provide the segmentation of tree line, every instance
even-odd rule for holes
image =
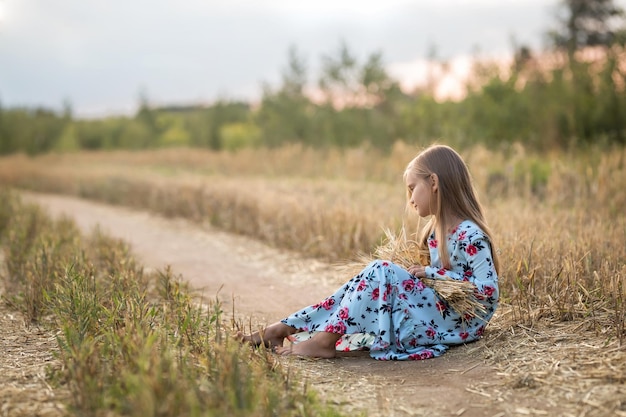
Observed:
[[[61,112],[43,108],[3,108],[0,102],[0,154],[18,152],[35,153],[84,149],[140,149],[170,146],[190,146],[231,150],[252,146],[278,146],[295,142],[317,147],[330,146],[350,147],[365,144],[385,149],[399,139],[412,144],[442,139],[458,145],[481,143],[491,146],[520,142],[535,149],[564,148],[595,143],[626,144],[626,65],[624,12],[610,0],[563,0],[554,29],[546,33],[550,43],[542,50],[536,52],[523,45],[516,45],[513,63],[503,68],[501,64],[476,57],[470,76],[466,83],[467,93],[462,100],[437,100],[434,91],[437,78],[410,92],[403,91],[398,82],[385,69],[382,54],[376,51],[360,62],[343,42],[335,52],[322,57],[320,77],[315,82],[315,97],[306,92],[310,83],[306,64],[295,47],[289,50],[287,66],[277,87],[264,85],[261,102],[255,106],[245,102],[222,100],[208,106],[180,106],[154,107],[145,97],[141,99],[138,111],[131,117],[111,117],[94,120],[75,118],[68,104]],[[448,63],[432,59],[430,64],[444,74]]]

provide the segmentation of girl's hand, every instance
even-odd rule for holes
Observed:
[[[420,278],[424,278],[426,277],[425,272],[425,267],[421,265],[413,265],[407,269],[409,273],[415,277]]]

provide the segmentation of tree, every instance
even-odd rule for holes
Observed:
[[[282,82],[280,88],[274,89],[268,85],[264,85],[261,107],[256,115],[256,120],[261,130],[261,142],[269,146],[277,146],[286,142],[301,142],[308,143],[311,136],[311,125],[309,116],[313,111],[313,105],[305,93],[307,81],[307,68],[305,60],[301,56],[293,45],[288,52],[288,62],[287,67],[282,74]]]
[[[338,52],[337,57],[326,55],[322,56],[322,75],[319,80],[318,84],[328,102],[335,105],[339,99],[344,103],[354,99],[352,98],[358,94],[358,78],[356,57],[354,57],[346,44],[342,42]]]
[[[143,89],[139,95],[139,104],[137,112],[135,116],[136,121],[144,125],[145,129],[142,129],[134,126],[126,131],[137,134],[137,144],[128,144],[134,148],[143,148],[157,145],[158,137],[162,132],[158,124],[156,111],[150,104],[147,93]],[[132,140],[132,138],[126,134],[125,141]]]
[[[567,51],[571,60],[576,51],[582,48],[592,46],[611,46],[624,31],[623,22],[624,11],[614,4],[614,0],[562,0],[557,14],[558,28],[547,33],[554,46]]]
[[[304,96],[304,88],[306,87],[307,79],[307,72],[306,63],[303,57],[301,57],[296,47],[291,45],[288,52],[288,65],[287,70],[282,73],[282,86],[281,91],[290,97],[299,99]]]
[[[346,44],[342,42],[336,56],[326,55],[322,57],[322,75],[319,80],[319,86],[328,102],[335,105],[350,107],[364,107],[376,105],[386,99],[388,92],[397,90],[397,82],[391,78],[385,69],[381,52],[375,52],[369,55],[365,63],[361,65]]]
[[[346,44],[342,42],[336,54],[322,56],[322,73],[318,84],[325,99],[325,104],[321,106],[319,114],[322,120],[316,121],[316,126],[323,126],[327,142],[343,146],[353,146],[363,142],[368,142],[377,146],[386,147],[395,139],[396,129],[393,120],[397,112],[393,102],[404,97],[396,80],[391,77],[385,69],[381,52],[371,53],[362,65],[351,52]]]
[[[247,103],[241,102],[220,100],[206,110],[205,116],[207,117],[208,129],[208,147],[213,150],[221,150],[223,147],[223,139],[221,135],[222,127],[227,124],[231,123],[246,122],[250,116],[250,107]]]
[[[571,78],[568,95],[562,120],[559,124],[562,131],[571,131],[576,141],[591,141],[601,133],[622,142],[624,137],[623,106],[621,88],[613,81],[624,77],[619,65],[612,65],[620,60],[620,52],[626,31],[624,27],[624,11],[611,0],[562,0],[557,17],[558,27],[547,34],[556,50],[567,52],[567,59],[564,67]],[[576,52],[591,47],[598,47],[602,49],[602,58],[596,62],[590,62]]]

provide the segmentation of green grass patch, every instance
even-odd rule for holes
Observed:
[[[49,374],[51,384],[67,385],[71,393],[70,413],[82,416],[337,416],[339,412],[327,406],[295,376],[263,349],[255,350],[241,345],[232,339],[218,299],[201,303],[187,286],[169,269],[148,274],[136,263],[125,242],[106,236],[96,229],[88,238],[81,235],[69,219],[52,220],[37,206],[23,204],[14,194],[0,191],[0,241],[6,265],[4,280],[6,291],[4,299],[33,322],[39,322],[58,330],[58,358],[63,366]]]

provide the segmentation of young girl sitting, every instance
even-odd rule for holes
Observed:
[[[479,339],[497,307],[498,297],[498,262],[491,233],[485,220],[466,165],[458,153],[448,146],[434,145],[423,151],[408,164],[404,174],[409,203],[421,217],[431,217],[419,242],[419,249],[429,260],[426,265],[413,265],[405,268],[386,260],[373,261],[332,295],[319,303],[305,308],[262,330],[245,336],[240,334],[240,340],[256,346],[263,344],[274,349],[275,353],[325,358],[335,357],[338,340],[346,335],[365,334],[372,339],[368,347],[371,357],[381,360],[425,359],[439,356],[447,350],[448,346],[466,343]],[[468,281],[474,285],[474,296],[481,307],[468,314],[455,311],[435,290],[424,284],[423,278],[438,280],[451,280]],[[284,339],[302,330],[313,334],[312,338],[283,347]]]

